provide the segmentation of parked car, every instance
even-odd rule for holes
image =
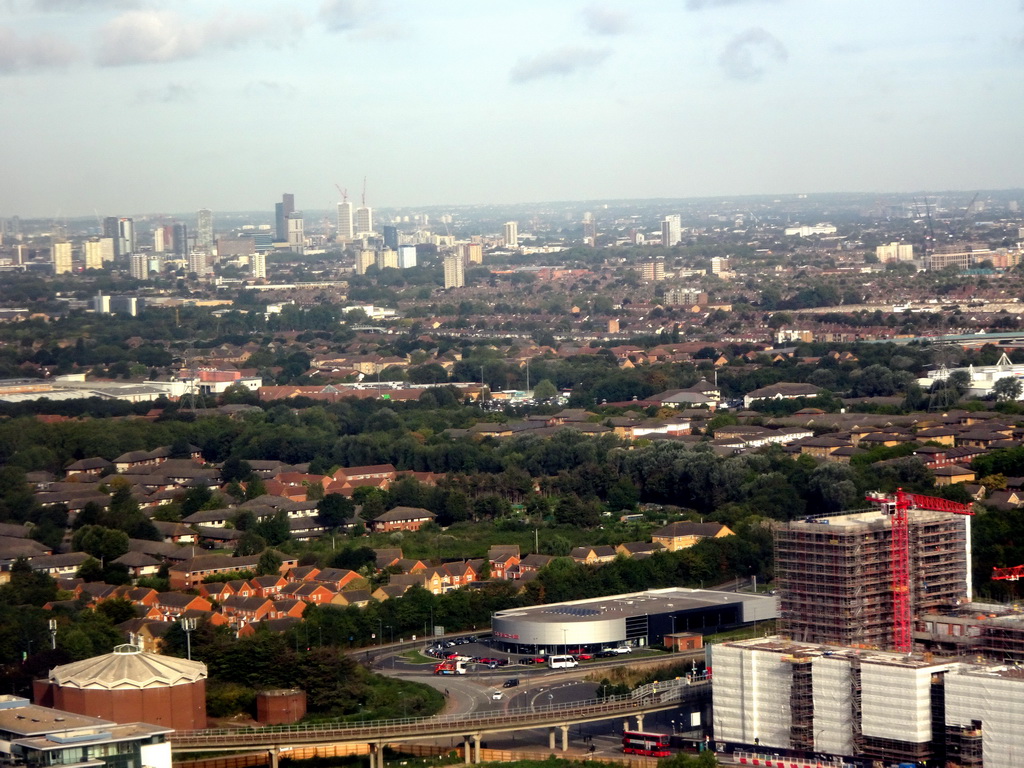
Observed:
[[[503,688],[509,688],[519,686],[520,682],[518,678],[510,678],[503,683]]]
[[[618,655],[615,651],[609,650],[603,650],[594,654],[595,658],[604,658],[613,657]]]
[[[578,653],[573,654],[575,658],[579,661],[585,660],[589,660],[594,658],[593,654],[589,653],[584,652]]]
[[[536,664],[537,660],[532,657],[522,657],[518,660],[520,664],[529,665]]]
[[[624,646],[618,646],[608,650],[612,650],[614,654],[626,654],[631,653],[632,649],[631,647],[623,645]]]

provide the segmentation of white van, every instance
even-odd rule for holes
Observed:
[[[548,658],[548,667],[552,669],[565,668],[572,668],[578,666],[578,661],[573,655],[553,655]]]

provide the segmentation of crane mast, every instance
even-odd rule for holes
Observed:
[[[892,515],[892,529],[890,542],[891,564],[891,578],[893,597],[893,648],[898,652],[909,653],[912,649],[912,629],[913,619],[911,601],[910,555],[908,509],[913,508],[964,515],[973,515],[972,506],[940,498],[904,492],[900,487],[893,496],[879,494],[869,494],[866,499],[881,506],[883,513]]]

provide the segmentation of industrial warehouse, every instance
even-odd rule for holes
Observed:
[[[773,596],[683,588],[667,588],[605,597],[497,611],[492,618],[492,635],[498,646],[511,653],[551,653],[596,652],[609,648],[627,648],[666,644],[666,637],[687,633],[702,635],[778,618],[777,598]]]

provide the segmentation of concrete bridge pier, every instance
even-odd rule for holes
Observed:
[[[383,742],[375,742],[369,744],[369,768],[384,768],[384,746]]]
[[[270,768],[279,768],[279,748],[275,746],[269,750],[269,762]]]
[[[644,727],[644,713],[638,713],[636,717],[637,723],[637,730],[643,731]]]
[[[568,749],[568,742],[569,730],[570,726],[568,724],[564,725],[560,725],[559,727],[561,730],[561,750],[565,753]]]
[[[481,763],[481,748],[482,734],[478,733],[473,735],[474,754],[473,759],[474,764],[478,764]]]
[[[553,753],[555,749],[555,727],[550,725],[548,734],[549,736],[549,748]]]
[[[472,759],[472,755],[470,741],[470,735],[466,735],[463,739],[464,764],[468,765],[471,764]]]

